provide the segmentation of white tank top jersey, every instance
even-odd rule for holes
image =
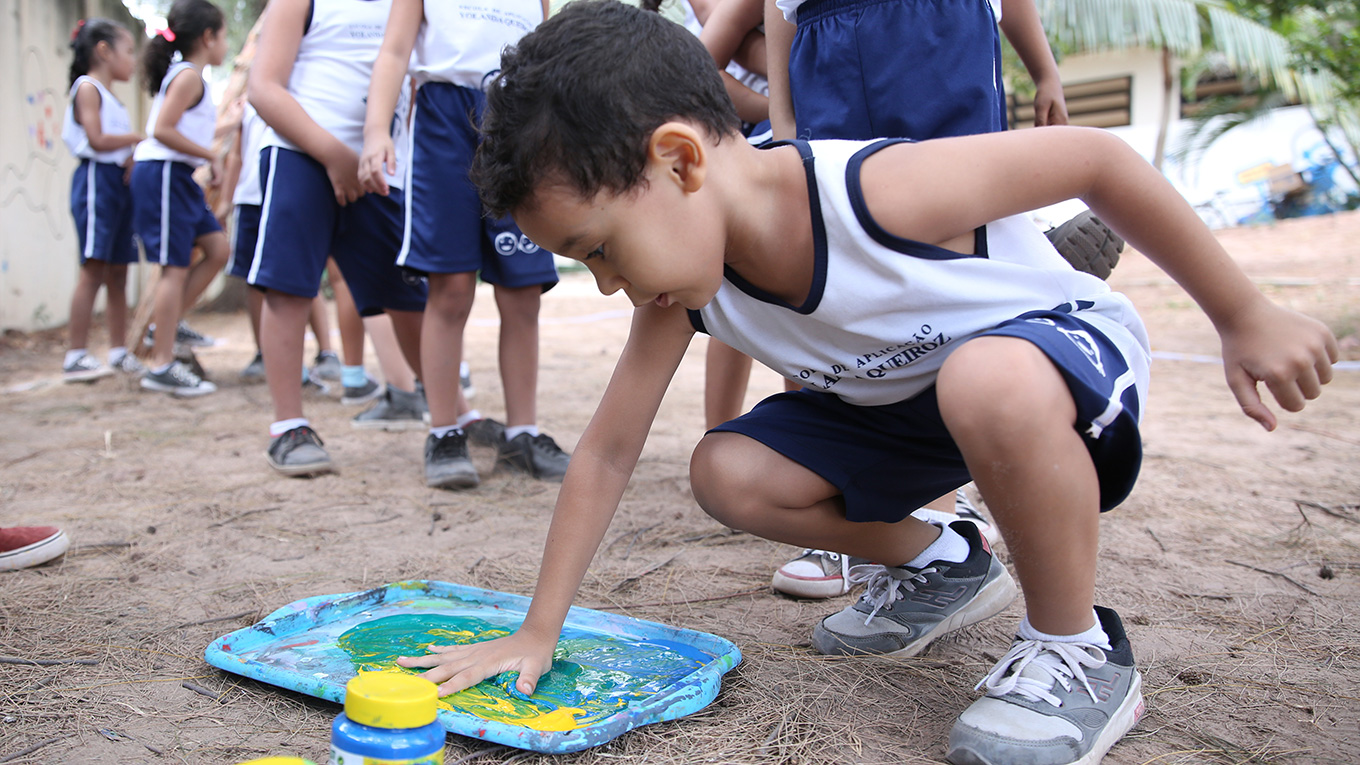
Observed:
[[[247,102],[243,109],[240,139],[241,168],[232,199],[234,205],[261,205],[263,196],[259,174],[259,152],[263,135],[267,127],[254,108]]]
[[[105,135],[126,134],[132,132],[131,119],[126,107],[97,79],[82,74],[72,85],[62,127],[62,138],[72,155],[80,159],[91,159],[101,163],[122,164],[133,154],[133,146],[127,146],[113,151],[97,152],[91,147],[85,130],[74,116],[74,102],[77,91],[82,83],[89,82],[97,89],[100,95],[99,117],[101,130]]]
[[[713,301],[690,315],[697,328],[757,359],[791,380],[859,406],[885,405],[909,399],[931,386],[946,356],[968,338],[1027,312],[1053,309],[1082,300],[1080,318],[1100,330],[1132,360],[1150,354],[1144,326],[1130,302],[1096,277],[1073,269],[1025,215],[996,220],[977,231],[975,256],[962,255],[931,245],[897,238],[880,228],[870,215],[860,193],[859,165],[868,154],[897,141],[798,141],[808,173],[816,258],[813,286],[804,305],[792,306],[751,286],[730,270]],[[1146,365],[1132,363],[1141,390],[1146,391]]]
[[[392,0],[313,0],[308,25],[300,42],[286,89],[314,121],[358,154],[362,152],[367,95],[373,66],[381,46]],[[406,135],[410,101],[408,79],[400,89],[392,127],[392,134],[399,168],[403,168],[409,151]],[[298,151],[302,151],[271,127],[264,132],[261,146],[278,146]],[[389,185],[400,188],[402,169],[398,175],[385,177]]]
[[[169,85],[180,74],[188,72],[202,80],[201,74],[193,65],[186,62],[179,62],[171,65],[152,104],[146,128],[147,138],[138,144],[133,155],[136,161],[168,160],[177,161],[196,166],[207,164],[208,160],[171,149],[154,138],[155,125]],[[216,126],[216,108],[207,83],[203,80],[203,93],[198,102],[184,111],[176,125],[176,129],[189,140],[206,148],[211,146]]]
[[[418,84],[431,81],[444,82],[480,90],[487,75],[500,70],[500,58],[503,48],[516,43],[543,20],[543,9],[540,0],[506,0],[466,2],[455,0],[427,0],[424,4],[424,18],[413,51],[411,71]]]
[[[776,5],[782,12],[786,20],[792,23],[796,23],[796,19],[797,9],[809,0],[776,0]],[[988,0],[996,20],[998,24],[1002,17],[1002,0]]]

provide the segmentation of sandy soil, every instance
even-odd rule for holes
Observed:
[[[235,381],[252,350],[242,315],[195,314],[193,324],[224,341],[199,356],[223,389],[194,402],[141,393],[131,379],[106,379],[92,385],[60,385],[61,334],[6,335],[0,353],[0,524],[60,524],[75,541],[65,558],[39,568],[0,575],[0,656],[89,662],[41,666],[0,664],[0,763],[233,763],[268,754],[292,753],[324,762],[334,706],[220,672],[201,659],[206,643],[293,600],[412,578],[438,579],[521,593],[530,592],[556,487],[495,473],[476,490],[452,494],[423,487],[420,434],[356,432],[346,422],[356,412],[332,398],[311,398],[306,407],[342,472],[312,481],[273,476],[263,459],[269,415],[267,390]],[[1360,369],[1341,370],[1322,398],[1269,434],[1239,414],[1216,365],[1178,358],[1155,362],[1142,481],[1125,505],[1104,519],[1098,599],[1123,613],[1145,678],[1148,715],[1104,761],[1112,763],[1360,763]],[[687,483],[688,452],[701,434],[702,342],[697,342],[667,397],[630,490],[576,602],[715,633],[737,642],[746,657],[712,706],[690,719],[637,730],[605,746],[556,762],[936,762],[953,719],[975,695],[973,686],[1005,648],[1023,607],[945,639],[912,661],[816,657],[808,643],[812,624],[850,601],[800,602],[772,594],[768,577],[789,549],[724,530],[697,509]],[[1273,299],[1323,318],[1346,340],[1348,360],[1360,359],[1360,215],[1350,214],[1221,233],[1222,240]],[[543,301],[541,426],[570,449],[588,420],[628,331],[627,301],[599,296],[587,276],[572,273]],[[1180,290],[1140,256],[1129,253],[1110,280],[1143,309],[1158,352],[1214,356],[1218,351],[1211,327]],[[503,415],[495,360],[495,309],[489,293],[480,293],[468,335],[478,405],[488,415]],[[447,762],[536,762],[548,759],[450,736]],[[760,371],[752,381],[750,402],[780,386],[773,374]],[[486,474],[493,454],[482,449],[473,458]],[[187,680],[218,696],[211,698],[183,686]]]

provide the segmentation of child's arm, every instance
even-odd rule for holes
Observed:
[[[391,135],[391,125],[403,80],[408,69],[411,53],[423,19],[423,0],[393,0],[382,44],[373,68],[368,95],[364,131],[364,143],[359,165],[359,180],[365,190],[386,195],[390,192],[384,174],[394,174],[397,170],[396,154]]]
[[[693,334],[685,309],[679,306],[663,309],[650,304],[636,309],[629,338],[597,410],[575,449],[561,488],[547,536],[539,577],[526,619],[518,631],[504,638],[468,646],[431,646],[429,655],[398,659],[402,666],[431,668],[423,676],[438,683],[441,696],[467,688],[502,671],[519,671],[517,686],[522,693],[532,693],[540,676],[551,667],[552,655],[573,598],[617,508],[642,449],[661,400]]]
[[[177,129],[177,125],[184,112],[205,97],[205,84],[201,76],[196,70],[184,69],[172,79],[166,91],[153,131],[153,137],[168,148],[189,155],[209,160],[212,180],[211,184],[216,185],[220,182],[222,171],[221,159],[208,147],[200,145],[185,136]],[[192,71],[193,76],[183,76]]]
[[[744,122],[757,123],[769,116],[768,99],[760,94],[753,91],[723,71],[741,46],[749,33],[762,22],[763,0],[722,0],[713,10],[704,24],[700,38],[722,74],[725,87],[736,108],[738,115]]]
[[[1021,59],[1036,87],[1034,106],[1036,126],[1059,125],[1068,125],[1068,115],[1057,65],[1042,26],[1034,0],[1002,0],[1003,11],[1000,27]]]
[[[794,138],[796,133],[795,118],[790,87],[788,68],[791,45],[796,29],[783,15],[782,11],[776,6],[776,0],[765,0],[765,24],[769,93],[769,118],[775,140],[789,140]]]
[[[358,157],[353,150],[316,122],[286,89],[305,28],[310,5],[309,0],[274,0],[264,20],[261,31],[261,41],[249,76],[247,89],[250,102],[264,121],[281,136],[325,166],[337,201],[341,206],[354,201],[364,194],[357,177]]]
[[[1220,333],[1228,383],[1246,415],[1273,431],[1277,420],[1258,395],[1257,382],[1264,382],[1278,403],[1287,411],[1298,411],[1330,381],[1339,350],[1333,334],[1322,323],[1272,304],[1246,277],[1191,208],[1161,174],[1119,138],[1092,128],[1057,127],[903,144],[884,149],[865,161],[861,178],[869,211],[890,234],[931,243],[947,243],[990,221],[1078,197],[1135,248],[1164,269],[1200,305]]]
[[[102,132],[102,124],[100,119],[101,95],[95,84],[85,81],[77,89],[73,104],[74,118],[84,130],[91,148],[97,152],[107,152],[133,145],[142,140],[142,136],[136,133],[114,134],[106,134]]]
[[[242,150],[242,144],[244,136],[244,119],[238,122],[234,137],[229,141],[227,151],[223,159],[222,187],[225,191],[219,198],[218,209],[213,211],[220,223],[224,223],[230,216],[234,205],[232,197],[239,181],[243,163]],[[241,105],[235,107],[238,114],[244,113]]]

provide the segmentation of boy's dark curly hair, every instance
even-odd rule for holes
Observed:
[[[714,63],[698,39],[681,26],[657,15],[611,0],[577,0],[502,53],[502,69],[489,88],[482,126],[483,136],[470,172],[491,215],[501,216],[532,202],[533,191],[546,181],[566,184],[587,200],[602,190],[621,195],[642,183],[649,139],[654,130],[670,119],[691,122],[719,140],[739,134],[740,123]]]

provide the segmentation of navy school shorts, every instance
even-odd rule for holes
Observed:
[[[191,265],[192,250],[195,240],[222,229],[207,205],[202,188],[192,177],[194,168],[186,163],[169,160],[136,161],[133,169],[131,182],[134,204],[134,229],[146,252],[148,261],[164,266],[187,267]]]
[[[476,127],[486,104],[482,91],[443,82],[427,82],[418,88],[412,113],[410,162],[406,168],[407,208],[406,229],[397,265],[425,275],[479,272],[483,281],[511,288],[539,285],[546,291],[559,281],[551,253],[531,242],[508,217],[495,219],[484,216],[481,200],[467,173],[480,138]]]
[[[230,259],[226,271],[231,276],[246,280],[252,267],[258,238],[259,225],[261,217],[261,206],[254,204],[239,204],[234,207],[231,231]]]
[[[255,251],[246,282],[255,287],[313,299],[318,294],[328,255],[334,258],[350,289],[361,315],[368,316],[387,310],[423,311],[427,292],[424,280],[401,270],[393,263],[401,242],[403,207],[401,190],[393,188],[390,197],[370,193],[343,207],[335,201],[333,189],[324,166],[305,153],[271,145],[260,152],[263,201]]]
[[[133,203],[131,189],[125,181],[124,167],[83,158],[72,176],[70,204],[79,243],[81,265],[91,259],[118,265],[138,262],[139,258],[133,234]]]
[[[753,410],[710,431],[739,433],[748,436],[814,472],[838,488],[844,497],[847,519],[859,522],[897,522],[928,502],[949,493],[971,480],[963,458],[943,423],[933,387],[913,398],[885,406],[854,406],[833,394],[803,390],[776,394],[759,403]],[[1077,427],[1095,464],[1100,488],[1100,510],[1105,512],[1123,502],[1134,485],[1141,462],[1139,395],[1131,369],[1119,349],[1101,331],[1063,311],[1035,311],[1008,321],[979,335],[1000,335],[1028,340],[1043,351],[1063,375],[1077,405]]]
[[[917,140],[1003,131],[1007,125],[999,30],[987,0],[811,0],[798,8],[796,31],[790,54],[789,73],[799,138],[865,140],[892,136]]]

